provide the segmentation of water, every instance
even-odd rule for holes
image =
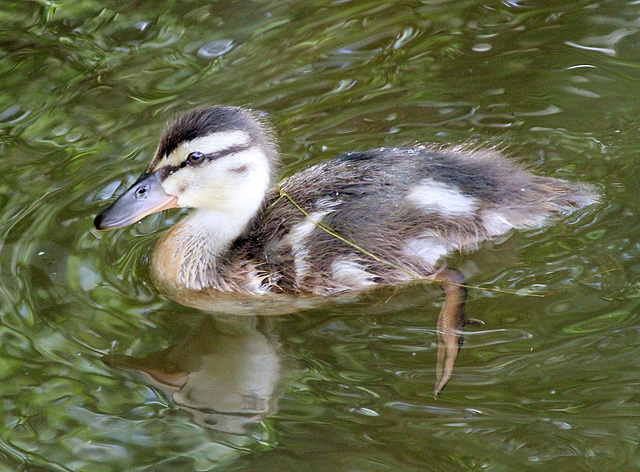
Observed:
[[[283,471],[640,470],[639,282],[638,147],[640,8],[637,2],[457,1],[186,1],[130,2],[78,0],[50,2],[5,0],[0,7],[0,149],[0,278],[0,471],[241,470]],[[348,150],[420,143],[467,143],[504,148],[544,175],[598,184],[604,201],[591,211],[571,216],[546,229],[524,232],[448,262],[464,271],[472,284],[547,295],[541,298],[474,289],[467,313],[485,321],[485,328],[469,330],[453,379],[437,402],[431,396],[435,366],[435,319],[440,301],[439,290],[428,286],[382,291],[359,301],[344,302],[281,317],[232,319],[205,315],[159,296],[147,277],[146,265],[158,232],[177,219],[177,213],[151,217],[132,227],[101,235],[92,229],[92,217],[144,169],[165,121],[182,109],[212,103],[252,106],[265,112],[279,134],[285,175]]]

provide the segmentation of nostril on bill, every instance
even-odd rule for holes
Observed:
[[[147,185],[143,185],[139,187],[138,187],[135,192],[135,198],[138,199],[146,199],[149,188],[149,186]]]

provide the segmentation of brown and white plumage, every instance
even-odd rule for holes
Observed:
[[[307,293],[329,295],[407,281],[415,276],[432,277],[446,254],[475,248],[481,242],[514,229],[541,226],[553,212],[567,212],[594,202],[597,194],[588,186],[534,175],[495,151],[427,148],[388,148],[349,153],[304,170],[274,185],[278,157],[268,127],[250,111],[231,107],[211,107],[188,113],[169,126],[149,167],[134,186],[95,218],[97,229],[110,229],[130,224],[150,213],[175,206],[194,208],[159,240],[152,257],[151,272],[158,285],[173,291],[180,290],[240,292],[255,296],[267,293]],[[464,280],[458,272],[448,269],[435,276],[445,289],[445,307],[438,323],[450,338],[445,340],[450,353],[440,360],[451,363],[436,387],[437,392],[447,381],[459,341],[456,331],[469,321],[464,316]]]

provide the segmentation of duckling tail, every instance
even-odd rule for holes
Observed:
[[[595,186],[590,184],[569,182],[559,179],[544,177],[538,177],[538,189],[541,195],[547,195],[549,208],[551,210],[564,212],[568,212],[585,207],[598,202],[600,199],[600,194]]]
[[[601,197],[600,193],[594,185],[583,183],[572,183],[572,194],[570,197],[570,203],[576,208],[582,208],[590,205],[599,202]]]

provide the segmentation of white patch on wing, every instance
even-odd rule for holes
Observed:
[[[318,209],[325,210],[332,210],[336,207],[343,203],[343,201],[332,197],[322,197],[315,201],[314,207]]]
[[[438,260],[452,250],[453,248],[442,241],[433,237],[426,236],[408,240],[405,244],[403,252],[409,256],[416,257],[422,260],[424,263],[433,268]]]
[[[424,209],[436,211],[444,215],[460,215],[464,214],[471,215],[475,210],[477,206],[476,199],[470,196],[463,195],[456,186],[447,184],[430,179],[424,179],[420,184],[412,188],[406,197],[408,201]]]
[[[376,285],[376,283],[372,280],[375,276],[363,269],[361,265],[354,260],[346,258],[342,258],[333,262],[331,267],[333,280],[338,283],[352,289],[362,289]]]
[[[490,236],[495,236],[507,233],[511,229],[537,228],[544,224],[548,214],[546,213],[518,211],[512,208],[501,211],[485,211],[481,216],[481,221],[487,232]]]
[[[248,262],[245,267],[246,271],[246,283],[245,290],[255,295],[261,295],[270,292],[268,284],[264,284],[264,280],[268,278],[267,274],[259,272],[254,264]]]
[[[489,236],[495,236],[503,234],[507,232],[515,227],[505,216],[499,213],[493,212],[485,212],[481,217],[482,224],[487,232]]]
[[[307,260],[309,252],[306,246],[309,237],[316,228],[316,224],[320,222],[330,211],[317,211],[309,214],[309,218],[305,218],[302,222],[293,225],[289,233],[283,241],[290,246],[294,260],[294,265],[296,273],[296,277],[299,281],[307,273],[310,266]]]

